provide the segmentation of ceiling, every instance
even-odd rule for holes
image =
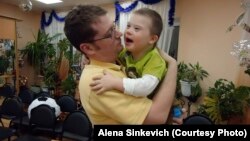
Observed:
[[[64,2],[55,4],[47,5],[35,0],[30,0],[32,4],[32,11],[48,11],[52,10],[61,11],[70,9],[76,5],[81,4],[92,4],[96,5],[111,4],[118,0],[61,0]],[[1,4],[2,3],[12,4],[18,6],[20,2],[20,0],[1,0]]]

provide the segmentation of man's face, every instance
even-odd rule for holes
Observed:
[[[92,25],[93,29],[97,31],[97,33],[93,40],[89,45],[92,46],[93,51],[91,55],[88,57],[101,61],[113,63],[116,61],[119,51],[122,49],[121,40],[122,33],[115,28],[114,23],[114,22],[109,19],[108,16],[104,15],[106,16],[102,16],[93,24]]]

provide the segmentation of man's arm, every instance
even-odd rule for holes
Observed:
[[[162,83],[159,89],[153,98],[153,102],[150,110],[143,124],[164,124],[166,121],[170,112],[171,107],[175,96],[176,85],[177,77],[177,63],[175,59],[166,54],[162,54],[162,56],[168,63],[168,70]]]

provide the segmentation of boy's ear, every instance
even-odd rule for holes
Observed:
[[[80,50],[86,54],[87,55],[92,55],[94,53],[94,49],[93,46],[92,46],[88,43],[83,43],[81,44],[80,45]]]
[[[150,40],[149,43],[152,44],[156,43],[158,41],[159,37],[156,35],[152,35]]]

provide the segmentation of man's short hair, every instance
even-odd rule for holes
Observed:
[[[65,18],[65,22],[64,31],[66,36],[73,46],[77,49],[82,52],[80,49],[80,44],[85,42],[88,41],[93,40],[93,39],[97,33],[91,26],[94,22],[98,20],[100,16],[103,16],[107,14],[107,11],[100,7],[92,5],[78,5],[69,12]]]

